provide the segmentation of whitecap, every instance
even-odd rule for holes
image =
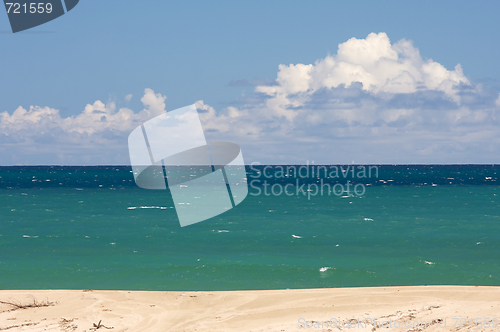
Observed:
[[[431,265],[436,264],[434,262],[426,261],[425,262],[425,263]]]
[[[373,221],[373,219],[369,218],[364,218],[365,221]]]
[[[139,208],[140,209],[167,209],[168,207],[152,206],[142,206],[138,207],[127,207],[127,209],[131,209],[130,210]]]
[[[218,233],[230,232],[228,230],[218,230]]]
[[[324,272],[332,268],[330,267],[321,267],[319,270],[320,272]]]
[[[297,238],[302,238],[302,236],[293,235],[292,233],[292,237]]]

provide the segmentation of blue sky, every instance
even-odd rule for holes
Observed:
[[[231,140],[241,145],[246,162],[279,163],[302,163],[313,160],[320,163],[500,163],[500,136],[496,136],[497,123],[495,102],[500,92],[499,2],[431,1],[408,2],[394,1],[369,2],[299,1],[111,1],[83,0],[70,12],[50,23],[12,35],[6,14],[0,14],[1,65],[0,70],[0,113],[7,112],[9,117],[21,106],[27,112],[19,118],[0,117],[0,164],[128,164],[126,140],[132,124],[116,124],[101,130],[75,129],[79,122],[75,120],[89,104],[97,111],[99,100],[110,115],[124,108],[151,116],[163,102],[167,111],[204,100],[197,105],[205,110],[203,122],[208,140]],[[306,90],[289,91],[283,86],[301,79],[292,75],[287,82],[275,83],[282,65],[313,64],[331,55],[336,62],[339,46],[353,38],[364,41],[371,33],[384,33],[392,46],[402,39],[410,40],[424,62],[430,59],[452,73],[460,63],[463,76],[450,79],[457,84],[454,91],[426,83],[415,90],[401,92],[340,79],[340,85],[319,84],[311,75]],[[273,113],[265,107],[280,94],[288,102],[279,107],[292,110],[288,114]],[[54,118],[54,111],[40,111],[34,118],[29,106],[57,110],[61,120]],[[271,92],[260,87],[281,85],[283,89]],[[146,105],[144,96],[155,96],[155,101]],[[318,68],[312,71],[331,70],[331,75],[339,75],[337,70]],[[347,98],[355,98],[359,105],[349,104]],[[147,120],[139,115],[134,121]]]

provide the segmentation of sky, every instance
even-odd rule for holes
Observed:
[[[0,165],[130,165],[126,139],[133,129],[156,115],[196,103],[207,141],[232,141],[240,146],[246,163],[279,164],[409,164],[500,163],[500,23],[497,18],[500,2],[430,1],[409,2],[397,1],[176,1],[82,0],[75,8],[60,18],[26,31],[12,34],[6,12],[0,14]]]

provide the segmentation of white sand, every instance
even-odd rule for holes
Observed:
[[[0,291],[0,301],[21,304],[49,301],[53,306],[21,309],[5,304],[0,304],[0,331],[162,331],[278,331],[389,331],[500,331],[500,287],[448,286],[417,286],[405,287],[350,288],[258,291],[204,292],[81,291],[71,290]],[[482,323],[496,324],[494,318],[499,322],[497,328],[471,326],[470,318]],[[351,320],[351,325],[339,328],[332,323],[342,322],[346,323]],[[375,321],[380,323],[390,321],[390,328],[379,327]],[[97,327],[99,320],[103,326]]]

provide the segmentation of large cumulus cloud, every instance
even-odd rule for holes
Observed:
[[[314,160],[318,163],[347,163],[352,161],[362,163],[487,163],[500,162],[499,105],[497,94],[470,82],[458,63],[452,71],[431,59],[425,59],[411,41],[403,39],[393,44],[385,33],[371,33],[364,39],[352,38],[339,45],[337,53],[318,60],[313,64],[298,64],[280,65],[275,84],[257,86],[253,94],[241,100],[242,106],[228,108],[219,112],[200,102],[198,107],[204,110],[203,119],[210,138],[234,140],[249,147],[252,159],[265,163],[303,163]]]

